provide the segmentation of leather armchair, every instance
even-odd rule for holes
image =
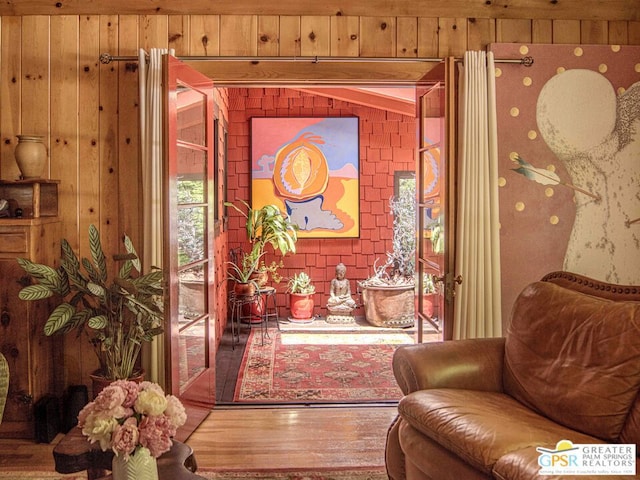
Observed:
[[[568,439],[575,443],[640,443],[640,355],[628,352],[638,352],[640,343],[640,287],[607,284],[566,272],[555,272],[526,288],[515,302],[510,325],[504,338],[475,339],[414,345],[398,348],[393,360],[394,375],[405,396],[398,404],[398,416],[389,428],[386,451],[387,473],[392,480],[413,479],[448,480],[551,478],[538,476],[538,447],[553,449],[559,440]]]

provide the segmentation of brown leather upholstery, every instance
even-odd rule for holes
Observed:
[[[511,321],[505,338],[463,340],[407,346],[398,349],[393,360],[394,374],[405,395],[398,405],[398,417],[388,432],[386,461],[389,477],[394,480],[409,479],[457,480],[482,478],[513,479],[538,478],[537,447],[555,448],[557,441],[568,439],[575,443],[640,443],[640,287],[607,284],[566,272],[555,272],[525,288],[514,304]]]

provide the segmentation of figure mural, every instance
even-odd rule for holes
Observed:
[[[576,214],[564,261],[563,269],[614,283],[633,284],[640,283],[640,228],[633,226],[640,212],[640,93],[640,82],[634,84],[617,96],[609,80],[597,72],[585,69],[573,69],[556,74],[543,87],[537,102],[537,120],[540,133],[549,147],[564,164],[571,178],[570,186],[579,189],[575,196]]]
[[[327,302],[327,310],[330,312],[326,319],[327,323],[350,323],[354,322],[353,312],[358,306],[356,302],[352,297],[350,283],[346,276],[346,267],[342,262],[335,266],[335,278],[331,280],[330,292],[330,296]]]
[[[548,272],[565,270],[610,283],[640,284],[640,180],[640,45],[507,44],[494,44],[490,47],[497,59],[529,55],[535,60],[531,66],[513,65],[496,65],[496,95],[499,166],[500,233],[502,272],[502,315],[507,318],[513,303],[522,289]]]

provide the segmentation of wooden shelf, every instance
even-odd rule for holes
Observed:
[[[11,218],[16,218],[15,212],[18,208],[22,209],[22,218],[58,217],[58,185],[61,180],[41,179],[26,179],[28,180],[6,181],[0,181],[0,199],[4,199],[8,201],[10,210]]]

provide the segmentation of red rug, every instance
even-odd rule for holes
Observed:
[[[204,469],[198,469],[197,474],[209,479],[216,480],[258,479],[263,480],[388,480],[384,467],[378,468],[353,468],[341,470],[331,469],[314,470],[278,471],[226,471],[220,472]]]
[[[250,333],[238,376],[233,402],[264,403],[334,403],[396,401],[400,399],[402,394],[393,376],[391,362],[395,349],[409,337],[395,335],[389,338],[391,343],[359,344],[358,334],[348,333],[337,333],[332,337],[310,333],[299,337],[269,329],[269,336],[262,346],[260,330],[255,328]],[[317,342],[313,340],[315,334]]]

